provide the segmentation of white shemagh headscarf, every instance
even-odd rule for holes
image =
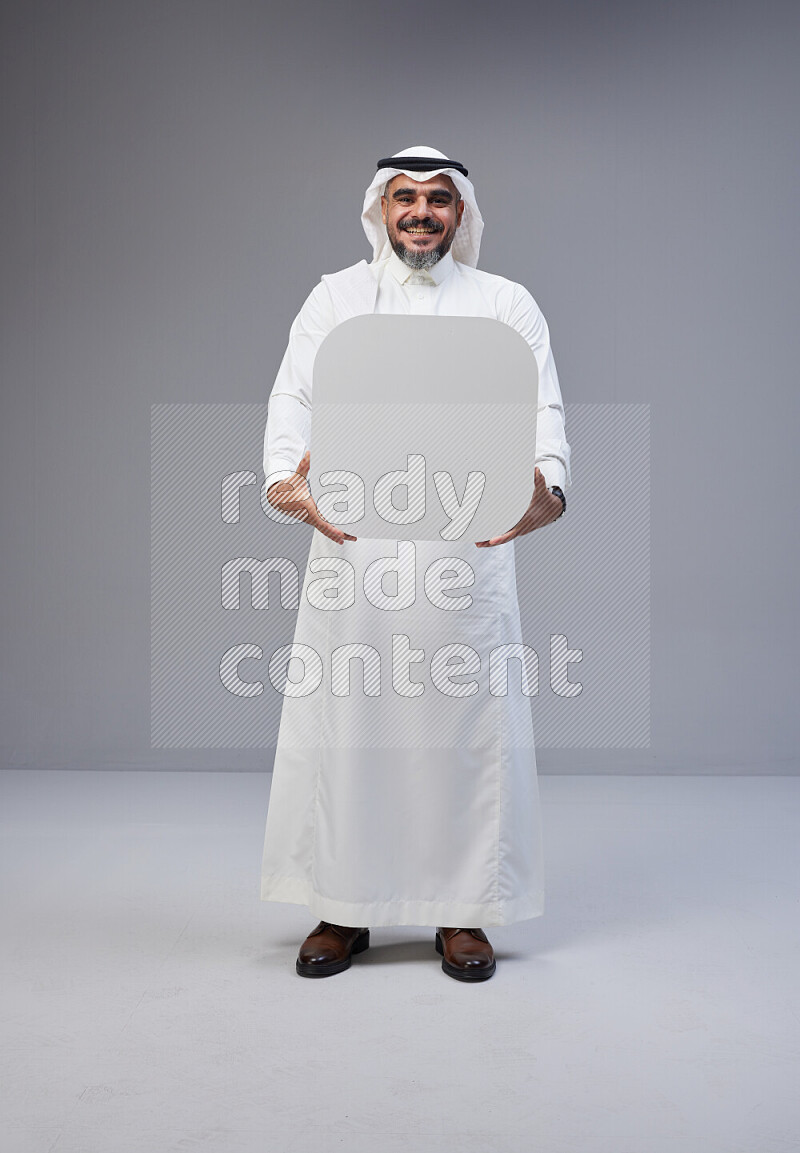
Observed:
[[[366,193],[361,219],[368,240],[373,250],[373,260],[379,260],[388,257],[392,251],[385,226],[382,222],[380,200],[386,183],[394,177],[402,173],[415,180],[430,179],[437,175],[446,174],[452,179],[464,202],[464,209],[460,226],[456,232],[451,251],[455,260],[473,267],[477,266],[480,244],[484,223],[476,202],[474,188],[470,180],[455,169],[448,167],[448,158],[442,152],[427,146],[415,146],[393,154],[391,159],[398,161],[398,167],[385,167],[378,170]],[[406,171],[402,166],[403,156],[423,156],[443,161],[442,166],[428,172]]]

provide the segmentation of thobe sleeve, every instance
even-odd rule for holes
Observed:
[[[314,359],[322,341],[334,325],[329,294],[321,282],[310,294],[292,325],[288,344],[270,395],[264,443],[263,463],[268,485],[294,474],[306,450],[311,450],[312,384]]]
[[[562,488],[571,483],[570,449],[565,436],[563,401],[550,342],[549,329],[542,313],[532,296],[523,286],[515,284],[504,321],[517,330],[528,342],[536,358],[539,371],[537,424],[535,461],[549,486],[557,485]]]

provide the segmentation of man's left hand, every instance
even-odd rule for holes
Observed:
[[[549,491],[545,478],[537,466],[534,477],[535,485],[530,505],[518,523],[510,530],[500,536],[476,543],[476,547],[490,547],[505,543],[518,536],[526,534],[551,523],[561,515],[563,508],[561,499],[555,494]]]

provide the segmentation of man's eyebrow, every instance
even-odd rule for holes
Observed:
[[[453,200],[453,194],[446,188],[436,188],[429,191],[429,196],[438,196]],[[398,198],[405,195],[416,195],[416,190],[412,188],[399,188],[392,191],[392,198]]]

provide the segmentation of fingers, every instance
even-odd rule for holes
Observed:
[[[504,534],[481,542],[476,542],[476,547],[493,547],[497,545],[505,543],[526,531],[525,527],[527,513],[513,527]]]
[[[325,536],[340,545],[346,540],[354,541],[358,538],[345,533],[341,530],[336,528],[320,518],[320,522],[313,526]]]
[[[307,483],[307,479],[310,467],[310,450],[306,450],[296,469],[295,478],[293,478],[293,489],[301,489],[296,497],[297,501],[302,501],[303,507],[302,513],[297,514],[297,518],[305,520],[324,535],[338,544],[342,544],[344,540],[357,541],[356,537],[332,526],[320,515]]]
[[[307,523],[340,545],[345,539],[355,541],[357,537],[347,534],[331,525],[321,517],[312,501],[302,503],[293,501],[293,508],[282,505],[278,506],[280,511],[296,520]]]
[[[269,503],[279,511],[296,520],[307,523],[338,544],[342,544],[345,540],[356,541],[357,537],[336,528],[324,519],[319,512],[311,494],[306,480],[310,462],[310,452],[306,451],[294,475],[270,487],[267,494]]]
[[[518,527],[515,528],[502,535],[483,542],[476,542],[476,547],[492,547],[506,543],[519,535],[520,531]]]
[[[323,518],[316,507],[312,502],[313,507],[309,511],[309,523],[325,536],[338,544],[342,544],[344,540],[349,540],[354,541],[358,539],[354,536],[348,534],[332,525]]]

